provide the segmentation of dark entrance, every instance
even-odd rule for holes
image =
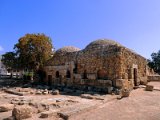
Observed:
[[[82,79],[83,77],[83,79],[87,79],[87,73],[85,69],[84,71]]]
[[[48,85],[51,86],[52,84],[52,75],[48,75]]]
[[[71,75],[69,70],[67,70],[66,76],[67,78],[71,78]]]
[[[137,74],[137,70],[138,69],[134,68],[134,86],[135,86],[139,85],[137,83],[137,79],[138,75],[137,77],[138,72]]]
[[[56,78],[59,78],[60,77],[59,72],[60,71],[56,71]]]

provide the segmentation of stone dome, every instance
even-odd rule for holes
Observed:
[[[100,48],[104,48],[110,46],[115,46],[113,45],[118,46],[123,46],[117,42],[113,40],[103,39],[99,39],[97,40],[96,40],[92,42],[88,45],[87,45],[85,49],[92,49],[96,48],[96,49]]]
[[[72,46],[66,46],[64,47],[59,49],[54,53],[56,54],[60,54],[58,55],[63,54],[73,52],[79,51],[80,49],[76,47]]]

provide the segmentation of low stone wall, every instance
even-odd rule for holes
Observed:
[[[149,76],[148,77],[148,81],[160,81],[160,75],[151,75]]]

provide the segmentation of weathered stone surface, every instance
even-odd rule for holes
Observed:
[[[130,93],[130,91],[126,89],[125,89],[121,91],[121,96],[124,97],[129,97]]]
[[[19,105],[23,105],[28,104],[31,102],[31,99],[19,98],[14,98],[11,100],[11,104]]]
[[[7,118],[2,119],[5,120],[14,120],[16,119],[12,116],[11,116]]]
[[[16,90],[12,90],[8,89],[6,90],[5,91],[5,92],[16,95],[23,96],[28,94],[29,93],[21,92],[17,92]]]
[[[81,50],[80,50],[74,47],[65,47],[60,49],[55,52],[55,56],[49,60],[47,64],[44,68],[48,76],[49,77],[45,77],[50,79],[46,79],[46,83],[50,81],[53,85],[76,86],[84,86],[95,87],[94,91],[99,89],[99,92],[106,92],[106,88],[109,87],[114,87],[120,89],[125,89],[123,88],[131,89],[135,86],[137,86],[141,83],[147,83],[146,78],[149,73],[149,69],[147,66],[147,62],[145,58],[141,56],[129,49],[112,40],[109,40],[101,39],[91,42],[85,49]],[[110,89],[109,92],[110,94]]]
[[[33,108],[30,108],[32,107],[25,105],[21,105],[23,106],[17,106],[13,109],[12,114],[12,115],[16,120],[20,120],[25,119],[32,117],[33,112]]]
[[[146,85],[146,89],[144,90],[149,91],[153,91],[154,86],[152,85]]]
[[[42,112],[40,116],[40,118],[47,118],[57,115],[58,110],[50,110],[48,111]]]
[[[55,95],[59,95],[60,94],[59,90],[55,90],[51,92],[53,93],[51,94]]]
[[[0,112],[6,112],[13,109],[14,107],[14,105],[12,104],[4,104],[0,105]]]
[[[160,75],[149,75],[148,77],[148,81],[160,81]]]
[[[41,91],[38,91],[34,94],[39,95],[43,94],[42,93]]]
[[[89,110],[94,108],[97,106],[94,104],[77,104],[76,106],[72,106],[65,108],[58,112],[58,116],[59,114],[60,116],[61,117],[65,120],[67,120],[74,115],[79,114],[77,113],[86,112],[84,111]]]
[[[83,98],[90,99],[95,99],[95,96],[93,96],[89,94],[81,94],[82,99]]]
[[[119,95],[117,97],[118,100],[122,99],[122,97],[123,96]]]

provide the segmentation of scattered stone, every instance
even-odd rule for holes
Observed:
[[[95,99],[98,100],[103,100],[105,99],[101,96],[96,96]]]
[[[17,106],[13,109],[12,114],[12,115],[16,120],[20,120],[32,117],[33,111],[31,107],[27,105],[23,105],[21,106]]]
[[[40,118],[47,118],[57,115],[57,110],[49,110],[51,111],[46,111],[41,113]]]
[[[20,105],[29,104],[31,100],[32,99],[27,99],[21,98],[17,99],[19,98],[15,98],[11,100],[11,104]]]
[[[6,112],[11,110],[15,107],[14,106],[13,104],[4,104],[0,105],[0,112]]]
[[[34,94],[34,92],[32,91],[30,91],[30,94]]]
[[[49,93],[47,89],[46,89],[42,91],[42,94],[47,95]]]
[[[19,103],[19,99],[15,98],[11,100],[11,104],[18,104]]]
[[[149,91],[153,91],[154,86],[152,85],[146,85],[146,89],[144,90]]]
[[[79,113],[84,112],[88,110],[96,108],[96,105],[94,104],[78,104],[75,106],[71,106],[61,110],[58,112],[58,115],[64,119],[65,120],[67,120],[74,115]]]
[[[129,97],[130,93],[130,91],[126,89],[122,90],[121,93],[122,97]]]
[[[24,93],[19,92],[12,90],[7,89],[6,91],[5,89],[5,92],[16,95],[23,96],[24,96]],[[25,93],[25,95],[26,95],[26,94]]]
[[[52,94],[55,95],[59,95],[59,93],[60,95],[59,90],[56,90],[52,91]]]
[[[43,93],[41,91],[37,91],[36,94],[37,95],[41,95]]]
[[[107,87],[107,91],[110,95],[112,93],[113,89],[113,87]]]
[[[49,93],[47,92],[43,92],[44,95],[47,95]]]
[[[7,118],[2,119],[5,120],[14,120],[16,119],[12,116],[11,116]]]
[[[96,97],[89,94],[81,94],[82,99],[83,98],[90,99],[94,99]]]
[[[123,96],[119,95],[117,97],[118,100],[122,99],[122,97]]]

